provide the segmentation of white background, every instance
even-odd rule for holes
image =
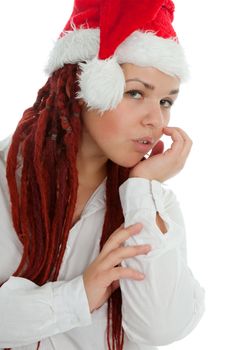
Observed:
[[[163,348],[177,350],[211,349],[215,350],[232,348],[232,338],[233,290],[232,286],[233,268],[232,222],[233,212],[232,199],[233,195],[232,184],[233,175],[232,164],[232,114],[233,88],[232,83],[233,73],[232,36],[233,30],[231,1],[176,0],[176,13],[174,25],[181,43],[184,47],[190,65],[192,76],[190,82],[182,86],[181,94],[174,108],[170,125],[180,127],[187,131],[193,141],[193,148],[185,167],[180,174],[168,181],[178,197],[184,214],[187,230],[188,256],[189,264],[194,274],[206,290],[206,313],[197,328],[185,339]],[[46,78],[43,72],[49,52],[69,17],[73,6],[73,0],[13,0],[0,2],[1,51],[0,56],[0,96],[1,100],[0,119],[0,140],[5,137],[14,130],[24,110],[33,104],[38,90],[45,82]],[[170,142],[166,139],[167,148]]]

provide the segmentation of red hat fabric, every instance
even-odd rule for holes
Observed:
[[[84,99],[89,107],[104,110],[115,108],[122,98],[124,90],[124,77],[119,64],[126,63],[131,63],[143,66],[151,66],[159,69],[166,74],[179,77],[181,81],[185,80],[188,72],[183,50],[179,43],[174,29],[172,25],[174,14],[174,3],[170,0],[75,0],[72,14],[54,48],[50,57],[47,69],[49,74],[67,63],[73,63],[86,62],[81,64],[82,73],[79,77],[81,90],[78,96]]]
[[[75,29],[82,28],[101,28],[100,37],[99,59],[105,59],[113,55],[117,47],[133,32],[139,29],[143,31],[152,30],[159,36],[165,38],[176,38],[176,34],[172,26],[174,8],[174,4],[169,0],[164,1],[164,0],[153,1],[149,0],[112,0],[97,1],[89,0],[79,0],[75,2],[73,12],[61,35],[68,31],[72,31],[75,25]]]

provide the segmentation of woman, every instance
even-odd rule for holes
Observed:
[[[164,182],[182,170],[190,151],[192,142],[187,134],[179,127],[168,127],[171,107],[177,97],[181,80],[185,79],[187,71],[184,57],[172,26],[174,7],[172,1],[113,1],[75,1],[72,15],[51,54],[47,70],[51,76],[39,93],[34,106],[26,110],[12,137],[1,143],[0,184],[1,191],[0,206],[2,214],[0,244],[1,261],[0,278],[2,285],[0,289],[0,344],[1,348],[37,349],[115,349],[119,350],[154,349],[159,345],[165,345],[184,337],[197,325],[204,311],[204,292],[187,267],[184,223],[176,197]],[[172,147],[163,153],[162,134],[172,138]]]

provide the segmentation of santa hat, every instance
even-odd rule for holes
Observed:
[[[123,63],[130,63],[144,67],[148,66],[154,67],[171,76],[176,76],[182,81],[187,80],[188,70],[183,50],[178,41],[177,36],[172,26],[174,11],[174,3],[170,0],[75,0],[72,14],[51,53],[46,71],[50,74],[69,63],[78,63],[81,68],[79,79],[80,91],[77,95],[78,98],[83,98],[88,107],[104,111],[115,108],[121,100],[123,96],[125,84],[124,73],[119,65]]]

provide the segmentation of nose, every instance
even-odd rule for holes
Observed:
[[[163,128],[165,125],[165,118],[161,109],[160,102],[156,102],[152,101],[154,102],[148,103],[147,109],[142,121],[143,125],[158,129],[159,128]]]

